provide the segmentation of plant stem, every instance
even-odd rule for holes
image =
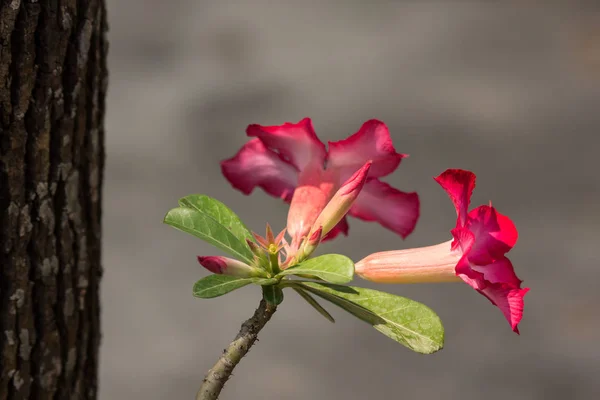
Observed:
[[[196,400],[216,400],[235,367],[247,353],[257,339],[258,334],[270,319],[276,310],[276,306],[268,304],[263,298],[253,316],[243,323],[238,334],[228,347],[224,351],[222,355],[205,377],[196,397]]]

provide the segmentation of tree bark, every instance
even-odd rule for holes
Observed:
[[[107,81],[106,56],[107,52],[105,4],[103,0],[0,0],[0,399],[95,399],[97,391],[98,351],[100,340],[99,311],[99,283],[102,272],[100,260],[101,246],[101,195],[104,160],[104,116]]]

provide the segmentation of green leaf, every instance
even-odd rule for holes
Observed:
[[[438,316],[427,306],[412,300],[380,291],[356,287],[334,285],[323,283],[306,281],[298,284],[310,292],[331,302],[371,325],[380,332],[394,340],[417,352],[425,354],[431,354],[443,348],[444,338],[444,328]]]
[[[283,300],[284,297],[282,289],[280,287],[272,285],[262,286],[264,299],[269,303],[275,306],[279,305]]]
[[[324,309],[312,296],[302,289],[298,287],[293,287],[294,290],[305,300],[318,312],[324,317],[331,322],[334,323],[336,322],[329,312]]]
[[[181,200],[182,206],[169,211],[165,217],[164,222],[180,230],[193,235],[215,246],[241,260],[251,264],[253,261],[253,255],[244,238],[242,241],[242,229],[236,221],[240,219],[223,205],[215,200],[204,196],[200,203],[195,203],[196,205],[201,204],[206,205],[206,208],[200,209],[192,205],[190,198],[195,196],[190,196]]]
[[[351,259],[345,256],[336,254],[327,254],[307,260],[299,264],[282,271],[279,275],[301,275],[315,277],[331,283],[346,283],[352,280],[354,272],[354,264]]]
[[[194,284],[193,291],[193,296],[200,298],[212,298],[221,296],[239,288],[246,286],[256,280],[258,278],[243,278],[227,275],[213,274],[201,279]]]
[[[178,204],[182,207],[191,208],[208,215],[225,227],[236,237],[242,242],[245,243],[246,239],[253,241],[255,241],[250,231],[237,215],[229,208],[224,204],[217,200],[208,196],[195,194],[196,195],[189,195],[180,199]]]

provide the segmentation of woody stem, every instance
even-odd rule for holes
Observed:
[[[233,370],[250,349],[257,339],[258,334],[271,318],[276,310],[276,306],[268,304],[263,298],[253,316],[244,322],[241,326],[239,333],[226,349],[205,377],[196,397],[196,400],[216,400],[225,384],[232,374]]]

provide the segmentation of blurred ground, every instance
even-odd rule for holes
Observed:
[[[248,198],[233,190],[220,174],[218,161],[233,155],[245,141],[244,129],[248,123],[277,124],[310,116],[322,140],[337,140],[355,132],[364,120],[377,117],[388,124],[398,150],[412,155],[387,182],[421,195],[422,216],[416,230],[405,242],[378,226],[351,220],[351,236],[326,245],[327,252],[343,252],[357,260],[374,251],[433,244],[446,240],[456,218],[451,203],[431,178],[450,166],[471,169],[479,175],[473,205],[490,201],[518,224],[521,239],[509,256],[529,288],[520,336],[513,334],[500,312],[465,284],[393,286],[383,288],[422,301],[438,311],[446,326],[446,349],[430,357],[414,354],[331,306],[338,323],[331,325],[291,293],[226,387],[222,399],[499,399],[592,399],[600,397],[599,245],[600,241],[600,183],[597,152],[600,141],[600,14],[586,2],[505,1],[501,3],[459,1],[307,1],[299,2],[170,0],[108,0],[110,25],[110,78],[104,218],[103,342],[100,399],[192,399],[204,374],[258,303],[259,292],[248,287],[222,299],[194,300],[190,286],[205,273],[195,260],[197,254],[214,254],[211,247],[161,224],[162,217],[184,194],[203,193],[219,198],[232,207],[254,230],[262,230],[267,219],[277,230],[285,225],[286,205],[258,191]]]

